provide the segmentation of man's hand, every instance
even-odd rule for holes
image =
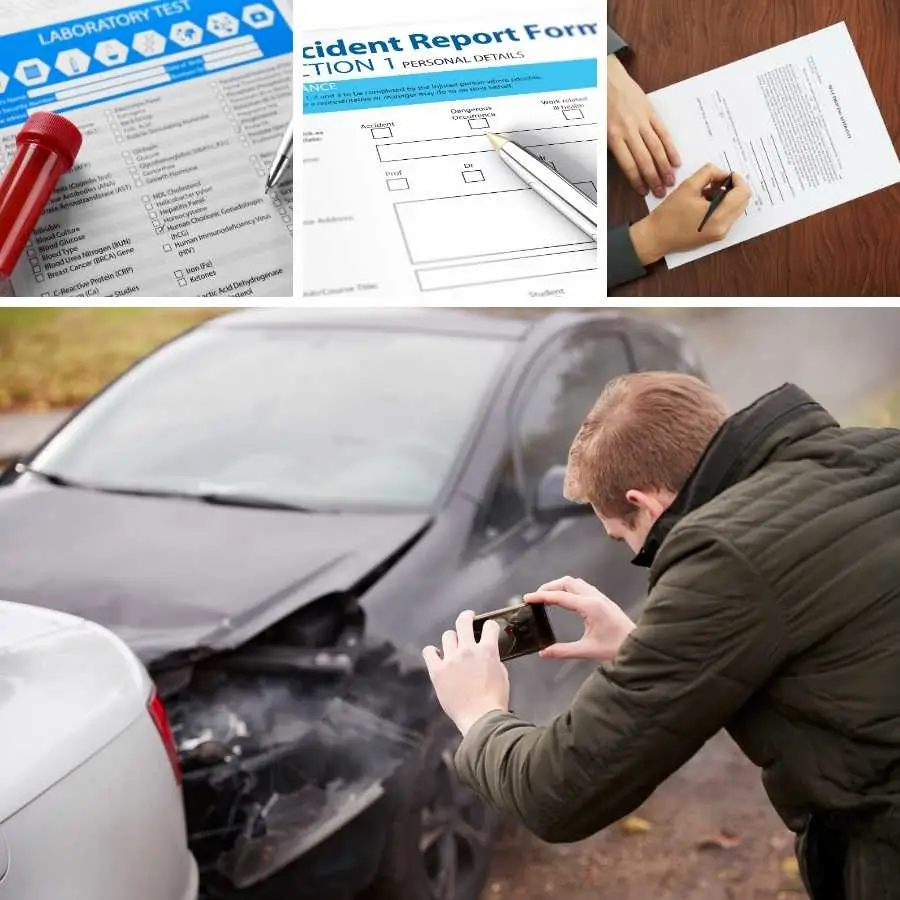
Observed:
[[[584,634],[579,640],[571,642],[559,642],[539,652],[542,657],[554,659],[587,659],[601,662],[615,659],[621,644],[636,625],[620,607],[594,587],[583,580],[568,576],[546,583],[535,591],[524,596],[526,602],[554,605],[578,614],[584,622]]]
[[[466,609],[456,619],[456,630],[445,631],[442,637],[443,657],[434,646],[424,647],[423,656],[441,706],[464,736],[482,715],[495,710],[508,711],[510,689],[507,669],[500,660],[499,647],[500,626],[491,619],[484,624],[480,642],[475,641],[473,626],[474,612]]]
[[[636,253],[643,265],[650,265],[669,253],[693,249],[723,239],[743,213],[751,197],[749,185],[739,173],[733,173],[734,187],[727,194],[700,232],[697,230],[709,206],[708,194],[711,185],[721,182],[730,174],[712,164],[708,164],[679,185],[677,189],[647,216],[630,227],[630,233]]]
[[[665,185],[672,186],[676,181],[671,167],[681,165],[681,160],[672,140],[640,86],[633,80],[615,55],[607,55],[608,91],[608,147],[631,185],[642,195],[646,195],[649,187],[658,198],[666,195]]]

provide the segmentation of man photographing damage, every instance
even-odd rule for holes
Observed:
[[[580,689],[569,710],[546,727],[536,727],[508,712],[508,672],[499,660],[496,629],[485,629],[479,644],[473,638],[471,611],[464,612],[443,639],[443,656],[432,646],[423,651],[439,700],[464,736],[455,761],[461,780],[547,841],[581,840],[631,812],[723,726],[762,772],[767,794],[784,821],[797,835],[800,870],[813,900],[868,900],[900,897],[900,430],[869,428],[844,429],[804,391],[788,383],[729,417],[721,399],[696,377],[672,373],[639,373],[610,381],[573,441],[568,461],[566,497],[592,506],[610,537],[628,543],[637,565],[649,567],[649,596],[636,624],[593,586],[568,577],[545,585],[525,600],[560,605],[581,615],[586,625],[582,640],[546,649],[544,656],[592,658],[601,664]]]

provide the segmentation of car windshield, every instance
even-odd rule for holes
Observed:
[[[397,330],[283,328],[205,328],[164,348],[124,376],[62,430],[33,461],[33,469],[76,484],[106,490],[254,497],[316,509],[359,507],[427,508],[436,501],[510,346],[505,340]]]

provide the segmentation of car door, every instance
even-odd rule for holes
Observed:
[[[568,448],[581,423],[609,379],[632,369],[631,357],[621,332],[604,323],[590,322],[558,335],[537,355],[516,392],[508,420],[507,445],[493,485],[484,504],[482,518],[476,525],[474,539],[483,574],[489,565],[494,575],[490,594],[498,607],[513,602],[545,581],[568,574],[588,580],[625,605],[641,596],[647,575],[629,565],[630,558],[620,545],[606,539],[601,525],[588,508],[583,515],[549,524],[536,521],[529,510],[538,483],[549,466],[567,463]],[[514,704],[519,712],[539,722],[562,710],[594,664],[590,663],[551,661],[532,656],[510,662]],[[581,635],[581,621],[572,615],[553,609],[550,614],[559,640],[574,640]]]

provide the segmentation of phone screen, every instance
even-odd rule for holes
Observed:
[[[532,654],[557,642],[545,607],[540,604],[529,604],[521,603],[498,610],[481,614],[475,617],[473,624],[476,641],[480,641],[484,623],[492,619],[497,621],[501,629],[499,641],[500,657],[503,661],[522,656]]]

